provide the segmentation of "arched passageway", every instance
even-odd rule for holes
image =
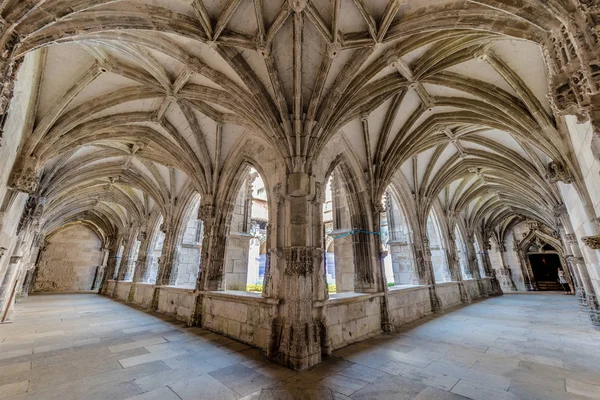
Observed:
[[[544,285],[528,251],[534,242],[540,255],[557,254],[567,281],[591,323],[600,326],[600,241],[598,172],[600,168],[600,63],[597,4],[584,0],[434,1],[140,0],[4,0],[0,2],[0,244],[0,322],[8,318],[16,300],[47,287],[89,289],[256,347],[269,359],[297,370],[312,368],[338,349],[405,326],[428,315],[503,293],[542,290]],[[76,266],[43,244],[62,232],[81,225],[87,228],[63,254],[83,262],[84,254],[95,256]]]

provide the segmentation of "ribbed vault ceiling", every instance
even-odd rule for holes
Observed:
[[[569,166],[567,144],[558,131],[548,103],[544,61],[540,46],[547,31],[559,24],[554,15],[568,15],[568,6],[562,1],[460,1],[316,0],[179,0],[115,1],[105,0],[5,0],[0,2],[5,33],[12,30],[18,35],[20,57],[36,49],[44,54],[35,126],[22,152],[36,158],[44,170],[40,193],[48,198],[44,224],[48,231],[81,218],[109,233],[158,212],[167,217],[194,189],[202,194],[215,193],[221,170],[236,147],[249,136],[272,151],[290,171],[309,170],[334,137],[342,138],[369,178],[374,196],[381,196],[394,177],[401,179],[427,207],[437,198],[447,211],[462,212],[469,225],[492,229],[522,216],[553,224],[552,209],[560,202],[556,187],[544,177],[549,161]]]

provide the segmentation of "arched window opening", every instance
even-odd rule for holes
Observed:
[[[384,195],[383,204],[385,212],[380,215],[381,237],[382,245],[388,254],[384,259],[385,270],[388,286],[396,286],[418,284],[418,279],[415,279],[415,264],[411,239],[412,235],[404,211],[390,191]]]
[[[225,273],[225,290],[233,290],[262,292],[267,258],[266,240],[268,220],[268,204],[267,193],[264,181],[256,169],[250,166],[244,178],[235,201],[231,218],[230,230],[227,242]]]
[[[441,283],[450,281],[450,275],[446,256],[446,252],[443,241],[441,231],[437,217],[432,209],[428,217],[427,224],[427,234],[429,241],[429,245],[431,252],[431,258],[434,274],[435,283]]]
[[[352,235],[353,231],[346,191],[341,180],[341,175],[335,169],[327,181],[325,188],[325,202],[323,206],[323,220],[326,240],[331,243],[326,247],[327,251],[325,259],[325,269],[327,277],[328,291],[332,293],[350,292],[354,291],[355,274],[353,240]]]
[[[165,238],[165,233],[159,229],[158,229],[152,246],[148,256],[151,257],[147,278],[144,282],[151,283],[155,283],[157,278],[159,258],[161,257],[163,245]],[[163,218],[161,217],[158,223],[158,227],[162,226]]]
[[[200,203],[200,196],[196,196],[189,211],[186,216],[186,223],[179,247],[178,256],[176,267],[177,274],[176,279],[176,285],[184,287],[195,287],[200,265],[201,245],[203,234],[203,225],[202,221],[198,219],[198,210]]]
[[[460,231],[456,226],[454,232],[455,238],[456,250],[458,258],[462,279],[467,280],[472,279],[472,275],[469,269],[467,253],[465,244]]]

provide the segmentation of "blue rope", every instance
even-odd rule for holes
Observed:
[[[352,230],[339,235],[334,236],[331,238],[335,239],[333,240],[349,236],[356,233],[363,233],[370,234],[379,235],[382,233],[380,232],[373,232],[365,230],[361,230],[357,229],[356,230]]]

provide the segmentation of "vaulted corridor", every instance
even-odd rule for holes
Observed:
[[[442,313],[438,313],[407,325],[393,334],[383,334],[334,352],[333,356],[308,371],[296,372],[266,360],[257,349],[200,328],[186,328],[182,323],[93,294],[63,294],[59,295],[35,295],[21,300],[15,307],[14,323],[0,326],[0,399],[162,399],[285,399],[300,394],[312,399],[544,399],[600,399],[600,332],[590,327],[587,314],[579,311],[574,297],[555,294],[513,294],[488,299]]]

